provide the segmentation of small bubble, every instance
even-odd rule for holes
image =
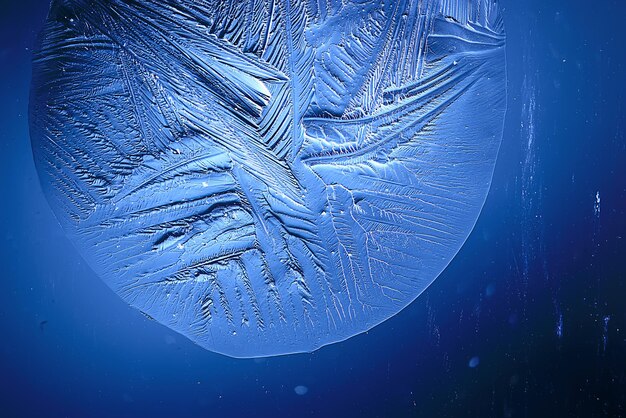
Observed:
[[[494,295],[496,288],[495,289],[495,284],[492,283],[488,285],[485,290],[485,295],[488,297],[490,297]]]
[[[299,385],[294,388],[294,392],[298,395],[302,396],[308,393],[308,387],[301,385]]]
[[[478,356],[473,356],[469,361],[468,366],[471,368],[475,368],[480,364],[480,360]]]

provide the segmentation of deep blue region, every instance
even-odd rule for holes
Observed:
[[[4,338],[0,346],[0,417],[227,417],[268,416],[431,417],[618,417],[626,415],[626,314],[622,297],[626,294],[625,237],[626,168],[624,58],[623,50],[625,5],[619,1],[531,1],[503,1],[508,53],[509,103],[505,133],[491,191],[476,228],[459,254],[435,283],[403,312],[367,333],[309,354],[257,360],[236,360],[208,352],[145,317],[122,302],[82,262],[61,231],[43,197],[32,160],[26,120],[30,74],[30,48],[46,14],[46,2],[24,1],[0,6],[0,81],[1,190],[0,221],[2,295],[0,301],[0,329]],[[529,120],[527,108],[535,91],[534,140],[528,153]]]

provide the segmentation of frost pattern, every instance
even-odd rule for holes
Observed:
[[[36,163],[46,195],[62,226],[95,271],[128,303],[207,349],[241,358],[309,351],[363,332],[400,311],[433,281],[459,249],[475,223],[489,187],[501,136],[505,108],[504,33],[498,6],[491,0],[245,0],[58,0],[53,3],[34,62],[31,104],[31,135]]]

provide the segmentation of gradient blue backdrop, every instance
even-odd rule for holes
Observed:
[[[626,105],[626,3],[619,0],[502,0],[508,36],[509,108],[504,139],[490,194],[478,224],[463,249],[439,279],[405,311],[367,333],[309,354],[257,360],[235,360],[208,352],[126,306],[91,272],[65,238],[42,195],[33,163],[27,129],[27,110],[30,75],[30,48],[47,12],[45,0],[0,1],[0,371],[0,418],[27,417],[423,417],[478,418],[501,417],[626,417]],[[307,394],[296,394],[295,386],[308,387]]]

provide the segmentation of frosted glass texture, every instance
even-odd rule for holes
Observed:
[[[54,0],[34,58],[30,121],[33,150],[43,189],[62,227],[90,265],[126,302],[209,350],[237,357],[255,357],[307,351],[357,335],[390,317],[416,298],[442,271],[462,245],[474,225],[488,191],[501,138],[505,107],[505,62],[503,25],[497,4],[490,0],[407,0],[403,1],[267,0],[174,1],[170,0]]]

